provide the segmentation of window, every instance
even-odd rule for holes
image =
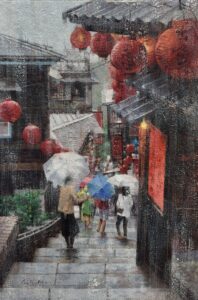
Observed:
[[[7,122],[4,122],[0,121],[0,139],[7,138],[11,138],[12,136],[11,123]]]
[[[85,84],[78,81],[74,82],[72,85],[71,92],[72,98],[83,98],[84,100],[85,96]]]

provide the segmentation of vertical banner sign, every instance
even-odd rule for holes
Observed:
[[[151,126],[150,133],[149,159],[148,189],[148,193],[152,200],[160,210],[162,213],[164,210],[164,192],[165,172],[166,150],[166,137],[160,130],[153,126]]]
[[[141,179],[142,185],[144,180],[145,174],[145,164],[146,156],[145,158],[146,152],[146,142],[147,130],[140,127],[139,128],[139,157],[140,161],[139,168],[139,176]]]
[[[112,159],[115,160],[122,160],[123,145],[122,142],[122,135],[115,135],[111,136],[111,143],[112,155]]]

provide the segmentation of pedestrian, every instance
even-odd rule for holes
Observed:
[[[117,208],[117,216],[116,227],[119,239],[122,238],[127,238],[127,229],[128,219],[130,216],[131,208],[133,203],[132,202],[132,198],[127,194],[125,186],[121,188],[120,187],[118,193]],[[120,226],[123,221],[123,235],[122,235],[120,230]]]
[[[86,196],[86,200],[83,202],[82,207],[82,220],[85,226],[85,230],[88,229],[90,229],[92,224],[94,212],[93,201],[90,195],[87,192]]]
[[[61,228],[62,234],[65,239],[67,246],[67,248],[73,248],[74,241],[75,237],[79,232],[79,227],[74,215],[74,206],[75,204],[79,204],[79,202],[77,199],[77,197],[75,189],[71,182],[71,179],[66,178],[64,186],[60,187],[58,210],[61,214]]]
[[[99,210],[99,221],[97,229],[97,233],[98,231],[101,235],[101,237],[105,235],[106,233],[105,234],[106,223],[108,219],[109,213],[109,205],[108,201],[103,201],[98,199],[96,203],[98,204],[96,204]]]

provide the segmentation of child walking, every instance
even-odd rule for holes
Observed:
[[[93,219],[94,212],[93,201],[89,194],[87,192],[87,199],[83,202],[82,207],[82,220],[84,223],[85,228],[86,230],[91,228]]]

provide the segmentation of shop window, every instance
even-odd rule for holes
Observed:
[[[72,98],[82,99],[83,98],[84,100],[85,96],[85,84],[77,81],[78,82],[75,82],[72,84],[71,91]]]

